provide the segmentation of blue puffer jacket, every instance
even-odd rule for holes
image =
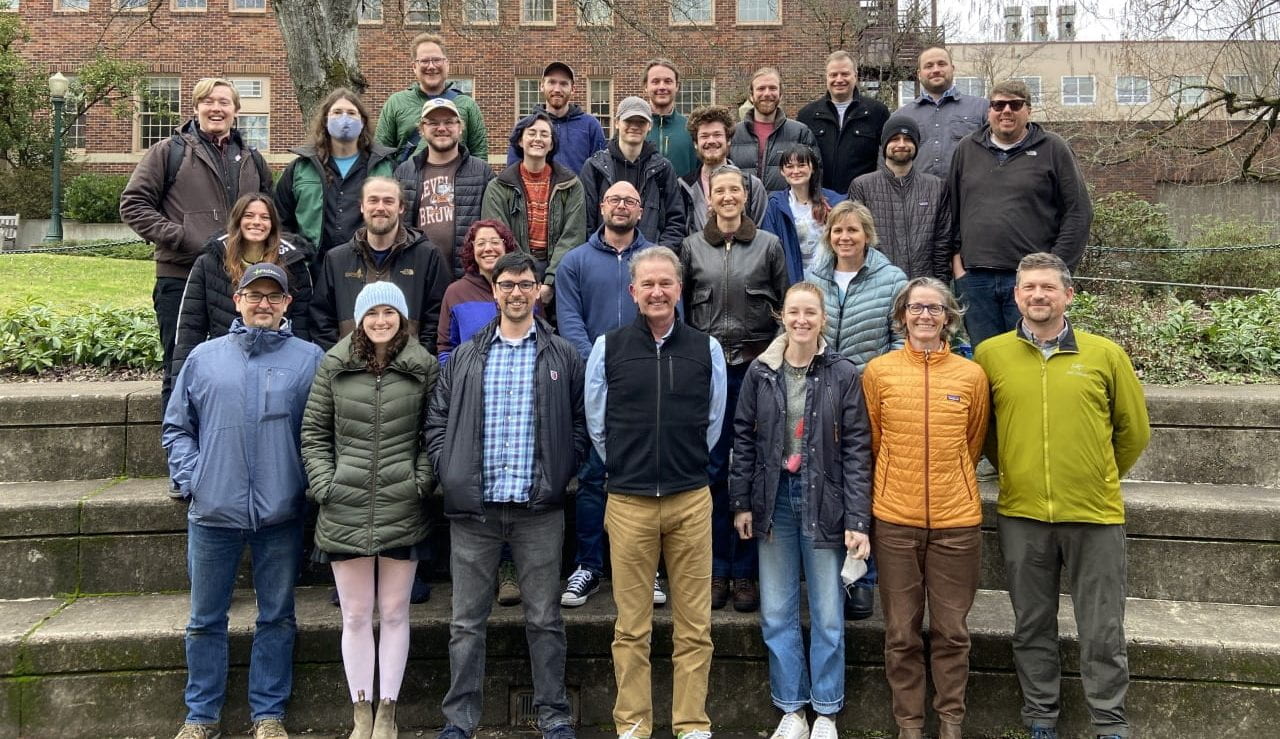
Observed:
[[[907,282],[904,272],[892,264],[884,254],[873,248],[868,248],[866,261],[843,294],[834,279],[834,259],[826,257],[807,272],[806,278],[824,290],[827,321],[825,335],[830,347],[838,353],[854,362],[860,372],[870,360],[888,351],[902,346],[904,340],[893,331],[891,311],[894,298]]]
[[[255,530],[289,521],[302,514],[307,480],[300,454],[300,423],[312,382],[324,353],[318,346],[293,336],[287,320],[278,331],[248,328],[237,318],[226,336],[201,343],[192,350],[179,375],[163,421],[162,442],[167,451],[171,480],[191,501],[188,520],[207,526]]]
[[[782,243],[787,266],[789,280],[793,284],[803,280],[805,270],[799,243],[799,239],[789,201],[790,188],[774,192],[769,195],[765,216],[761,228],[777,236]],[[822,192],[830,207],[845,200],[847,196],[823,187]],[[814,263],[819,260],[815,256]]]

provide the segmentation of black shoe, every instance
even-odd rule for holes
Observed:
[[[732,597],[734,610],[740,612],[753,612],[759,609],[760,602],[758,586],[755,580],[740,578],[733,580]]]
[[[415,578],[412,588],[410,600],[411,604],[419,604],[427,602],[429,600],[432,590],[431,583]]]
[[[340,598],[339,593],[336,587],[331,589],[329,596],[329,600],[331,604],[336,607],[340,607]]]
[[[845,603],[845,620],[863,620],[868,618],[872,615],[874,606],[874,588],[868,588],[852,587],[847,592]]]

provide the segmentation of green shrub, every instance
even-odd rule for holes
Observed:
[[[128,175],[109,175],[94,173],[85,173],[74,178],[65,186],[64,201],[64,213],[68,218],[85,223],[120,223],[119,212],[120,196],[129,179]]]
[[[112,368],[158,369],[164,359],[153,312],[145,308],[125,309],[95,307],[75,314],[63,315],[40,303],[28,303],[0,312],[0,368],[34,374],[53,367],[73,365],[89,365]]]
[[[46,219],[50,217],[52,200],[52,182],[51,171],[47,168],[41,169],[16,169],[5,171],[0,170],[0,214],[8,215],[17,214],[24,219]]]
[[[1267,249],[1194,253],[1186,260],[1180,281],[1198,284],[1221,285],[1267,289],[1280,287],[1280,248]],[[1276,241],[1270,225],[1256,222],[1229,221],[1212,215],[1194,221],[1192,235],[1187,246],[1198,247],[1225,247],[1264,244]]]
[[[1166,206],[1148,202],[1132,192],[1112,192],[1093,198],[1094,216],[1088,245],[1102,248],[1090,248],[1076,271],[1078,276],[1163,281],[1173,281],[1181,273],[1183,256],[1177,252],[1168,254],[1116,251],[1107,249],[1167,249],[1176,245]],[[1118,289],[1107,283],[1085,281],[1094,292],[1113,292]]]

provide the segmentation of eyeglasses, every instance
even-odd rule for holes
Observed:
[[[424,58],[415,59],[415,63],[422,67],[431,66],[439,66],[447,61],[447,58],[443,57],[428,57]]]
[[[500,291],[507,294],[512,293],[517,287],[522,292],[531,292],[538,284],[532,280],[524,280],[522,281],[499,281],[495,283]]]
[[[920,315],[926,312],[932,316],[941,316],[945,311],[944,305],[938,304],[933,304],[911,303],[907,305],[907,312],[913,315]]]
[[[612,206],[624,205],[631,209],[637,207],[642,203],[639,199],[628,196],[618,196],[605,196],[604,201],[607,205]]]
[[[270,305],[279,305],[284,302],[287,294],[280,292],[267,293],[253,292],[242,292],[237,293],[242,299],[253,305],[259,304],[265,298]]]
[[[456,118],[442,120],[422,119],[421,124],[431,129],[438,128],[451,128],[460,124],[460,119]]]
[[[989,101],[989,105],[990,109],[997,112],[1001,112],[1007,108],[1014,112],[1020,111],[1027,105],[1027,101],[1023,99],[1012,99],[1010,100],[993,100]]]

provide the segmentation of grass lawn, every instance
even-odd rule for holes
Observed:
[[[153,261],[65,255],[23,254],[19,255],[0,255],[0,311],[31,300],[42,302],[57,309],[70,311],[78,307],[97,305],[113,307],[150,307],[155,268]]]

